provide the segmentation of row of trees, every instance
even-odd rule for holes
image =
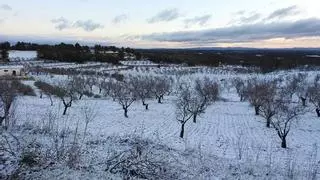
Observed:
[[[124,60],[125,54],[127,53],[136,55],[139,60],[142,56],[140,52],[136,52],[135,50],[128,47],[127,48],[121,47],[123,48],[118,48],[114,46],[106,46],[96,45],[93,47],[86,46],[82,46],[78,43],[74,44],[68,44],[62,43],[55,45],[49,45],[47,44],[41,45],[33,43],[19,42],[11,46],[10,42],[4,42],[0,44],[0,49],[3,59],[7,59],[7,54],[8,50],[33,50],[38,52],[38,57],[40,58],[60,61],[67,62],[76,62],[81,63],[89,61],[96,61],[107,62],[115,64],[118,64],[120,60]],[[116,53],[104,53],[107,51],[112,51]]]
[[[41,91],[41,98],[43,93],[48,96],[52,105],[53,105],[52,96],[59,98],[62,102],[64,106],[63,116],[65,115],[68,108],[72,106],[72,103],[78,100],[81,100],[84,95],[89,97],[93,97],[93,87],[97,87],[99,89],[99,93],[106,97],[110,97],[122,107],[125,117],[128,118],[129,107],[135,102],[140,100],[146,111],[149,109],[149,101],[156,99],[158,103],[162,103],[164,96],[172,94],[173,88],[173,79],[163,76],[130,76],[122,81],[118,81],[109,77],[99,77],[99,78],[91,76],[83,77],[85,76],[73,76],[70,80],[63,84],[59,84],[57,87],[44,82],[38,81],[34,83]],[[216,82],[211,80],[208,77],[203,79],[197,79],[192,85],[188,82],[184,82],[179,85],[176,90],[177,94],[176,107],[176,118],[179,123],[181,123],[181,128],[180,137],[183,138],[184,134],[185,125],[191,118],[195,124],[198,116],[204,113],[208,106],[217,100],[219,93],[219,86]]]
[[[248,100],[255,110],[255,114],[262,117],[266,120],[266,127],[270,128],[273,127],[281,140],[281,147],[286,149],[287,145],[286,138],[290,131],[292,125],[299,116],[303,115],[306,111],[307,101],[308,99],[315,107],[318,117],[320,117],[320,88],[319,83],[320,75],[316,76],[313,83],[309,83],[307,80],[307,74],[299,74],[289,76],[285,79],[281,78],[271,79],[259,79],[255,78],[245,81],[238,78],[233,81],[234,86],[236,89],[241,101]]]
[[[111,97],[115,101],[119,103],[124,111],[124,116],[128,118],[128,111],[133,102],[137,101],[141,101],[147,111],[149,107],[148,101],[153,98],[157,99],[158,103],[162,103],[165,95],[170,94],[172,85],[172,79],[165,77],[161,77],[133,76],[126,79],[115,80],[115,79],[109,76],[96,77],[94,76],[74,76],[64,83],[61,83],[57,85],[51,85],[47,83],[39,81],[35,82],[35,86],[41,90],[40,98],[44,94],[48,96],[52,105],[53,105],[52,96],[58,97],[64,105],[63,115],[65,115],[69,107],[71,107],[74,101],[81,100],[83,96],[91,97],[94,96],[94,91],[93,87],[97,87],[100,94],[106,97]]]
[[[242,49],[234,50],[226,48],[228,49],[213,49],[209,50],[191,49],[167,49],[163,50],[159,49],[149,50],[139,50],[144,56],[148,58],[152,61],[158,63],[176,63],[178,64],[185,63],[191,66],[197,65],[214,66],[218,66],[222,64],[229,65],[254,66],[260,68],[262,72],[269,72],[278,69],[288,69],[297,67],[305,65],[314,65],[319,66],[320,64],[319,58],[314,58],[308,57],[305,55],[314,54],[319,54],[318,50],[297,49],[293,50],[288,50],[256,49],[257,50]]]

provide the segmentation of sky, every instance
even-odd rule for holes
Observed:
[[[139,48],[175,48],[198,47],[240,47],[273,48],[310,47],[320,47],[320,0],[314,0],[196,0],[115,0],[29,0],[0,0],[0,41],[27,41],[39,43],[55,43],[66,42],[92,45],[98,43],[105,45],[110,45]]]

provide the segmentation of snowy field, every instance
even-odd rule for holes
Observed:
[[[219,100],[208,107],[205,112],[198,119],[197,124],[191,121],[186,124],[184,138],[179,138],[180,126],[175,117],[175,93],[165,96],[162,104],[157,103],[157,99],[148,99],[149,111],[145,110],[140,101],[135,101],[128,111],[129,118],[124,118],[122,107],[110,98],[99,94],[97,85],[93,87],[93,91],[102,97],[93,98],[85,97],[81,100],[74,101],[66,116],[62,116],[63,105],[59,98],[54,98],[52,107],[49,98],[45,95],[40,99],[40,91],[33,85],[35,80],[23,82],[35,88],[38,97],[20,96],[15,103],[16,110],[14,114],[15,124],[11,131],[18,137],[23,137],[25,142],[37,141],[46,149],[54,148],[50,134],[43,131],[49,125],[66,133],[67,141],[71,143],[76,134],[83,144],[84,152],[77,168],[70,168],[61,163],[45,165],[47,168],[31,170],[29,174],[25,174],[25,179],[122,179],[121,173],[111,173],[106,170],[107,159],[113,157],[114,153],[129,150],[132,144],[142,141],[147,144],[142,147],[145,151],[154,153],[158,159],[167,163],[168,169],[161,179],[316,179],[320,177],[317,171],[320,158],[317,152],[320,141],[320,120],[316,115],[311,104],[307,104],[308,112],[303,115],[296,120],[287,139],[288,149],[281,148],[281,142],[274,128],[265,128],[265,119],[259,116],[255,116],[254,108],[247,102],[240,102],[235,88],[231,84],[231,80],[238,77],[245,79],[252,77],[274,78],[298,73],[298,70],[288,71],[280,71],[267,74],[258,74],[254,72],[236,71],[237,67],[215,68],[199,67],[195,68],[179,67],[171,67],[155,68],[142,67],[119,71],[126,76],[143,75],[169,75],[176,81],[192,81],[206,76],[220,83],[221,89]],[[68,80],[68,76],[50,75],[34,76],[33,79],[45,81],[52,84],[58,81]],[[10,165],[0,165],[0,173],[11,173],[10,163],[6,162]],[[85,118],[88,113],[94,116],[86,128]],[[307,71],[309,79],[313,78],[318,71]],[[153,65],[146,62],[141,65]],[[126,64],[140,64],[135,62]],[[67,67],[74,67],[72,64]]]
[[[14,60],[12,61],[17,60],[28,60],[37,58],[37,51],[25,51],[11,50],[13,51],[9,51],[9,58],[11,61]]]

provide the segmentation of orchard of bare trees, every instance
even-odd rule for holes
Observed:
[[[233,84],[241,101],[247,100],[254,109],[256,115],[261,117],[265,120],[267,128],[273,128],[280,139],[282,148],[287,148],[287,138],[292,126],[297,125],[299,117],[305,114],[311,108],[307,106],[308,100],[314,107],[319,118],[320,116],[320,94],[319,96],[320,89],[318,84],[320,77],[319,75],[314,78],[313,82],[308,81],[307,74],[299,73],[297,74],[288,76],[284,79],[283,77],[266,79],[252,78],[247,80],[243,80],[237,77],[233,82]]]
[[[130,76],[120,78],[105,75],[101,76],[93,75],[70,75],[67,80],[52,84],[41,81],[37,81],[33,84],[39,89],[41,99],[45,95],[50,101],[50,105],[54,106],[54,97],[63,104],[63,114],[65,116],[74,103],[81,100],[85,97],[97,97],[110,98],[120,106],[123,111],[124,117],[129,118],[130,107],[135,103],[141,103],[143,108],[147,111],[151,108],[150,103],[155,101],[157,103],[162,104],[168,95],[175,97],[175,109],[176,121],[181,125],[180,132],[180,137],[183,138],[186,130],[185,125],[189,122],[197,123],[197,121],[201,121],[201,115],[205,113],[208,107],[214,107],[215,102],[219,99],[221,88],[217,80],[213,80],[207,77],[199,78],[191,80],[182,80],[179,78],[174,81],[172,77],[164,76],[128,75]],[[230,79],[230,84],[232,84],[240,98],[240,102],[247,101],[253,108],[255,115],[260,117],[264,120],[266,128],[273,128],[281,141],[281,147],[287,148],[287,137],[291,131],[291,127],[297,124],[299,117],[307,112],[310,108],[314,108],[317,116],[320,117],[320,74],[313,79],[308,78],[307,74],[300,73],[286,77],[268,78],[255,77],[245,80],[238,78]],[[18,81],[1,80],[0,93],[0,106],[1,110],[0,123],[7,127],[9,124],[9,117],[12,105],[18,95],[28,95],[31,90]]]

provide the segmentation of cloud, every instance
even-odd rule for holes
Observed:
[[[284,22],[262,23],[248,24],[237,26],[233,26],[214,29],[201,30],[195,31],[181,31],[170,33],[157,33],[139,36],[140,39],[144,40],[166,42],[200,42],[204,43],[208,42],[215,43],[225,43],[246,42],[250,42],[260,40],[264,40],[276,38],[284,38],[291,39],[289,38],[312,37],[320,37],[320,19],[316,18],[311,18],[309,19],[304,19],[296,21],[289,22],[289,21]]]
[[[93,31],[97,29],[101,29],[105,27],[104,26],[98,23],[96,23],[91,20],[81,21],[83,20],[79,20],[75,22],[73,26],[73,27],[80,28],[84,29],[85,31],[89,32]]]
[[[55,28],[61,31],[65,29],[80,28],[88,32],[91,32],[97,29],[101,29],[105,27],[104,26],[98,23],[93,22],[92,20],[88,20],[84,21],[83,20],[79,20],[75,22],[70,21],[67,19],[63,17],[59,17],[61,18],[51,20],[52,23],[55,24]]]
[[[261,19],[261,14],[254,12],[252,12],[248,14],[247,13],[242,11],[242,13],[241,14],[237,13],[238,17],[236,17],[229,22],[229,24],[247,24],[256,22]]]
[[[55,24],[55,28],[61,31],[62,30],[67,29],[72,27],[72,23],[70,21],[63,17],[59,17],[61,18],[51,20],[51,22]]]
[[[125,22],[128,18],[129,17],[125,14],[120,14],[122,15],[119,15],[115,17],[114,18],[112,21],[113,24],[119,24]]]
[[[291,6],[289,7],[283,8],[276,10],[269,15],[266,19],[267,20],[280,19],[295,15],[300,14],[301,12],[297,6]]]
[[[181,15],[178,10],[179,9],[173,8],[175,9],[167,9],[160,12],[151,18],[146,21],[149,23],[166,22],[172,21],[180,17]]]
[[[185,23],[186,28],[194,25],[205,26],[210,19],[211,19],[212,15],[208,15],[210,14],[201,16],[188,19],[187,19],[184,21]]]
[[[1,6],[0,4],[0,9],[8,11],[11,11],[12,9],[12,7],[7,4],[2,4]]]

